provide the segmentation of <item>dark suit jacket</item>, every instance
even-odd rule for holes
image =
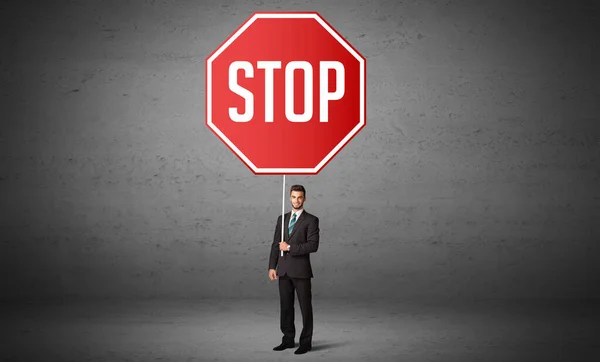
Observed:
[[[319,219],[305,210],[303,211],[296,221],[293,229],[291,235],[288,235],[288,228],[291,212],[285,213],[284,226],[284,239],[290,246],[290,252],[285,251],[282,257],[279,248],[279,243],[281,240],[281,214],[278,218],[275,229],[273,241],[271,248],[269,260],[269,269],[277,269],[277,275],[281,276],[287,273],[288,276],[295,278],[312,278],[313,276],[310,260],[310,253],[318,251],[319,241]]]

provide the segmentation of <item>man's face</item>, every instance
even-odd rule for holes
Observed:
[[[297,210],[302,208],[304,203],[305,199],[304,193],[301,191],[292,191],[290,196],[290,200],[292,204],[293,208]]]

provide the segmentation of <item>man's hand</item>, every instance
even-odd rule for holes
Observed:
[[[289,244],[284,241],[283,241],[278,244],[280,245],[279,249],[283,251],[288,251],[288,249],[287,249]]]
[[[270,280],[276,280],[277,278],[276,270],[274,269],[269,269],[269,276]]]

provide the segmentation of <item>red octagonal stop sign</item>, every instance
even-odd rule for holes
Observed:
[[[206,124],[256,174],[317,174],[366,124],[366,88],[365,79],[366,60],[317,13],[255,13],[206,60]]]

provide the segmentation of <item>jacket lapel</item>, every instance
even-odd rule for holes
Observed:
[[[288,227],[290,218],[291,216],[291,212],[286,214],[285,213],[284,224],[285,231],[284,229],[285,239],[283,240],[289,240],[290,234],[289,236],[289,231]]]

